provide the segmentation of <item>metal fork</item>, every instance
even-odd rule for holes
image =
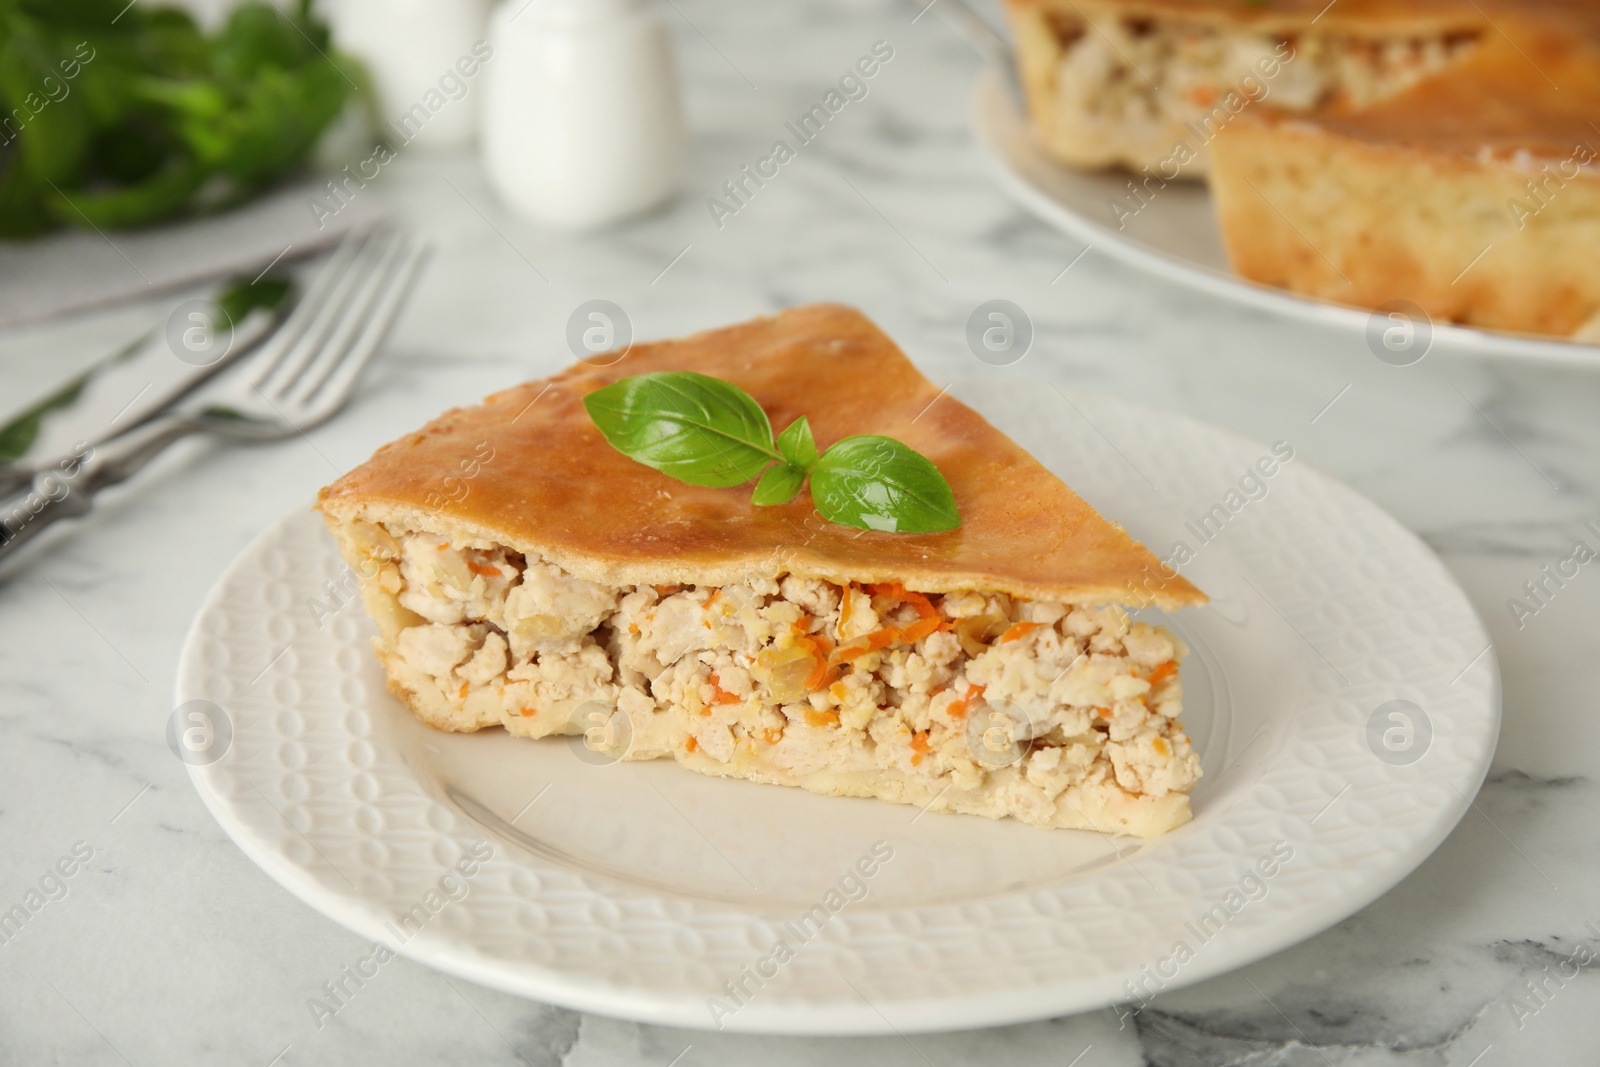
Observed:
[[[58,519],[87,514],[98,491],[129,479],[174,442],[197,433],[238,442],[264,442],[299,435],[323,423],[340,410],[401,309],[403,300],[418,276],[430,250],[425,245],[386,229],[347,239],[279,330],[236,367],[224,373],[225,391],[153,419],[100,446],[70,469],[38,475],[28,493],[12,498],[0,511],[0,564]]]

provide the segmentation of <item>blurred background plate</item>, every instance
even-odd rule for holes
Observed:
[[[1129,174],[1119,171],[1089,173],[1072,170],[1054,161],[1034,139],[1025,114],[998,74],[986,68],[975,85],[972,109],[976,133],[991,169],[1004,189],[1028,210],[1096,251],[1104,252],[1162,277],[1232,302],[1288,317],[1356,333],[1367,332],[1374,312],[1312,299],[1244,279],[1231,271],[1207,189],[1203,183],[1175,182],[1162,189],[1119,229],[1110,205],[1127,202]],[[1600,346],[1535,336],[1490,332],[1447,323],[1432,323],[1432,350],[1458,354],[1600,367]]]

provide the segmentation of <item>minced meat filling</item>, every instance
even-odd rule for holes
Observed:
[[[361,524],[355,539],[378,565],[376,581],[410,613],[391,650],[404,685],[436,687],[462,729],[498,724],[528,736],[582,732],[593,725],[595,708],[627,718],[627,758],[699,753],[722,763],[750,761],[786,776],[885,768],[947,780],[954,789],[975,789],[997,768],[1015,766],[1044,806],[1069,786],[1102,783],[1151,797],[1190,790],[1201,770],[1178,716],[1182,694],[1175,663],[1185,650],[1166,630],[1131,620],[1117,606],[1088,609],[991,593],[919,594],[897,585],[847,586],[791,575],[723,587],[675,586],[606,588],[492,544],[452,544],[434,535]]]
[[[1335,104],[1360,108],[1395,95],[1454,64],[1479,39],[1472,33],[1439,34],[1383,41],[1312,32],[1287,38],[1142,18],[1099,17],[1089,25],[1075,19],[1051,19],[1057,56],[1053,86],[1064,121],[1116,123],[1126,138],[1152,137],[1150,163],[1166,157],[1176,147],[1157,133],[1188,122],[1188,149],[1199,151],[1245,103],[1265,103],[1294,112],[1307,112]],[[1204,154],[1190,171],[1204,170]]]

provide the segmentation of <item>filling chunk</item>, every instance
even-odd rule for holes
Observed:
[[[948,789],[941,808],[1015,817],[1044,826],[1072,823],[1060,806],[1097,792],[1152,799],[1189,791],[1200,775],[1200,765],[1181,723],[1180,641],[1161,628],[1130,620],[1120,607],[1083,608],[986,592],[918,593],[897,584],[841,585],[791,574],[726,586],[603,586],[490,542],[449,541],[436,534],[356,522],[343,535],[370,562],[371,591],[392,605],[376,615],[387,636],[379,642],[393,684],[432,725],[463,731],[499,724],[519,735],[584,734],[587,747],[620,759],[676,758],[694,769],[839,793],[886,795],[849,784],[886,777],[931,785],[886,798],[908,800]]]
[[[1194,23],[1096,11],[1086,19],[1075,13],[1037,12],[1019,17],[1039,20],[1032,26],[1019,26],[1023,64],[1039,67],[1034,82],[1049,85],[1049,140],[1079,166],[1148,166],[1163,179],[1204,174],[1207,169],[1206,145],[1244,108],[1260,102],[1302,114],[1335,105],[1358,108],[1395,95],[1457,62],[1479,39],[1475,32],[1455,32],[1381,40],[1320,32],[1283,36],[1248,33]]]

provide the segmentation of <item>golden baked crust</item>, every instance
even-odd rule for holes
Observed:
[[[1433,319],[1508,331],[1571,336],[1600,311],[1600,183],[1592,177],[1569,183],[1542,208],[1524,189],[1530,175],[1509,167],[1476,163],[1340,137],[1308,125],[1291,125],[1267,132],[1256,126],[1232,131],[1216,144],[1211,181],[1221,229],[1232,266],[1244,278],[1364,309],[1409,300]],[[1533,204],[1520,229],[1508,203]]]
[[[1071,604],[1154,604],[1168,610],[1205,602],[1206,596],[1074,494],[1062,481],[972,409],[940,393],[867,318],[847,306],[813,305],[678,340],[636,345],[614,366],[576,365],[551,378],[507,389],[475,407],[450,411],[421,430],[383,447],[367,462],[320,492],[318,506],[333,524],[361,517],[423,529],[454,530],[540,557],[583,579],[614,586],[684,582],[718,586],[786,573],[838,582],[896,582],[923,592],[983,590]],[[953,532],[915,535],[866,531],[820,521],[805,493],[787,506],[754,508],[748,487],[720,489],[686,485],[643,466],[608,445],[580,402],[585,394],[624,377],[664,370],[691,370],[732,381],[755,397],[779,429],[803,413],[809,418],[819,447],[861,432],[895,437],[933,460],[952,487],[964,525]],[[494,459],[478,465],[460,501],[443,495],[443,482],[488,449]]]
[[[1522,152],[1542,161],[1566,158],[1579,142],[1600,140],[1593,123],[1600,112],[1600,11],[1583,15],[1537,7],[1495,18],[1496,31],[1444,76],[1426,80],[1400,94],[1359,109],[1337,106],[1314,115],[1313,121],[1331,133],[1380,145],[1392,145],[1481,161],[1488,159],[1508,160]],[[1287,118],[1269,106],[1251,120],[1273,122]]]
[[[1502,23],[1510,35],[1489,38],[1449,76],[1431,79],[1394,98],[1360,109],[1333,108],[1309,120],[1264,107],[1242,116],[1212,144],[1211,186],[1225,244],[1235,271],[1250,279],[1344,304],[1376,308],[1393,301],[1411,301],[1435,319],[1509,331],[1571,337],[1600,313],[1600,138],[1590,119],[1600,113],[1600,47],[1588,39],[1545,34],[1539,25],[1508,19]]]

